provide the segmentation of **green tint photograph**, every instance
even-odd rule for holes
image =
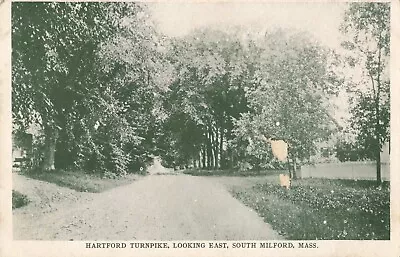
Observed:
[[[140,246],[135,240],[186,241],[162,246],[182,248],[203,247],[201,243],[189,243],[194,240],[209,240],[211,248],[248,248],[251,244],[224,244],[213,241],[261,240],[266,248],[276,247],[268,240],[278,240],[282,247],[292,247],[284,240],[390,240],[390,3],[364,2],[347,3],[341,2],[274,3],[260,2],[170,3],[102,2],[12,2],[12,15],[12,207],[14,240],[80,241],[89,240],[127,240]],[[316,243],[302,243],[296,248],[316,248]]]

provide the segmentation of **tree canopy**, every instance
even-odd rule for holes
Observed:
[[[342,44],[345,49],[352,51],[347,59],[352,66],[357,66],[361,68],[363,72],[361,81],[357,84],[352,83],[348,90],[355,93],[355,95],[351,111],[353,118],[351,123],[352,127],[357,133],[357,141],[365,149],[360,154],[361,158],[369,158],[377,161],[377,182],[381,181],[381,168],[380,157],[382,145],[389,140],[390,92],[389,67],[390,47],[390,7],[389,3],[351,3],[345,15],[341,30],[349,39]]]
[[[13,9],[13,118],[19,129],[24,130],[32,121],[40,124],[44,134],[43,144],[42,169],[54,169],[54,162],[60,159],[60,166],[84,166],[89,169],[105,169],[117,173],[125,173],[131,156],[123,153],[127,144],[133,144],[137,149],[149,132],[144,126],[151,124],[152,98],[142,102],[141,97],[152,96],[154,78],[149,76],[145,84],[141,78],[148,75],[143,71],[149,68],[147,54],[155,55],[153,38],[156,34],[151,25],[146,23],[146,11],[144,6],[131,3],[14,3]],[[117,48],[123,51],[129,51],[130,58],[125,58],[123,53],[115,51],[115,39],[119,39],[121,44],[125,42],[129,48]],[[135,92],[135,87],[141,89],[142,93]],[[132,107],[132,105],[139,106],[142,110]],[[130,114],[136,119],[128,119]]]
[[[35,166],[45,170],[57,168],[80,168],[105,174],[123,174],[140,171],[153,156],[161,156],[167,166],[193,166],[206,169],[235,169],[282,168],[283,164],[274,158],[266,139],[282,139],[289,143],[291,160],[295,163],[305,161],[315,152],[317,143],[328,139],[338,126],[332,117],[333,107],[329,98],[337,93],[343,82],[335,73],[337,53],[320,45],[310,36],[300,31],[277,29],[258,36],[254,35],[242,36],[243,28],[234,28],[224,31],[208,28],[198,29],[181,38],[169,38],[158,31],[151,18],[147,5],[140,3],[13,3],[13,54],[13,116],[15,132],[23,131],[33,123],[39,124],[42,131],[36,142],[38,155]],[[354,37],[344,44],[348,49],[360,45],[361,53],[369,52],[365,58],[354,59],[365,64],[374,85],[373,94],[363,94],[363,99],[352,111],[361,120],[375,119],[376,109],[367,104],[370,99],[382,99],[388,84],[382,74],[386,67],[383,63],[388,54],[386,46],[387,34],[374,31],[385,27],[371,27],[361,21],[364,17],[350,7],[343,30]],[[381,39],[376,45],[379,52],[361,49],[361,34],[353,34],[352,29],[356,31],[364,30]],[[359,139],[369,142],[363,135],[367,135],[370,128],[355,119],[355,127],[362,132]],[[379,117],[389,117],[384,100],[379,101]],[[387,130],[380,130],[383,138]],[[380,64],[374,61],[377,56]]]

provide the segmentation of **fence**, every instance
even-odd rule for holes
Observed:
[[[372,180],[376,179],[376,162],[344,162],[342,163],[328,163],[312,165],[308,165],[302,166],[298,173],[299,177],[304,178],[314,177],[315,178],[347,179]],[[390,163],[381,163],[381,174],[382,180],[386,181],[390,180]]]

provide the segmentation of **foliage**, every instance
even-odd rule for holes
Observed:
[[[164,51],[163,41],[147,21],[148,15],[145,8],[141,8],[141,10],[132,15],[123,18],[118,32],[115,37],[102,44],[99,52],[102,75],[107,82],[103,87],[111,100],[110,108],[105,112],[114,114],[112,118],[116,123],[111,123],[102,118],[98,120],[99,124],[98,130],[102,129],[111,136],[119,135],[115,140],[103,140],[109,144],[105,151],[111,153],[110,157],[117,166],[113,169],[122,170],[137,170],[146,165],[150,155],[155,154],[158,150],[156,142],[165,114],[161,106],[162,94],[168,85],[169,77],[171,72],[162,52]],[[106,167],[107,171],[113,167]]]
[[[291,190],[285,190],[273,183],[269,183],[242,190],[238,188],[233,190],[233,195],[253,209],[278,231],[288,239],[293,240],[367,240],[375,239],[384,240],[390,239],[390,204],[389,189],[387,184],[377,188],[372,181],[357,181],[314,179],[294,180]]]
[[[266,154],[266,147],[265,137],[283,139],[289,142],[292,152],[300,159],[306,159],[315,152],[315,143],[328,138],[330,134],[335,128],[335,124],[330,116],[329,96],[336,93],[339,84],[330,69],[330,52],[311,42],[301,34],[285,32],[279,30],[273,33],[267,34],[265,39],[260,43],[259,54],[260,59],[257,63],[257,71],[252,78],[251,83],[246,86],[246,94],[251,111],[241,114],[240,119],[235,120],[235,132],[237,144],[247,144],[246,153],[253,156]]]
[[[390,118],[389,101],[384,105],[380,105],[379,116],[379,126],[376,128],[374,125],[374,120],[376,120],[376,112],[374,104],[370,104],[374,102],[374,100],[372,96],[366,93],[365,94],[361,94],[353,108],[350,110],[354,118],[351,121],[351,125],[354,130],[357,131],[356,141],[359,149],[361,150],[359,153],[359,158],[374,160],[376,159],[376,137],[378,137],[381,143],[389,141],[389,132]]]
[[[353,67],[361,67],[363,77],[359,83],[353,83],[348,86],[348,91],[355,92],[356,96],[353,100],[355,103],[352,108],[352,125],[357,134],[357,139],[366,150],[364,156],[373,159],[377,161],[377,181],[381,182],[380,167],[380,154],[382,146],[389,137],[389,112],[390,92],[389,69],[390,45],[390,3],[351,3],[345,14],[344,21],[341,27],[342,32],[350,39],[341,45],[350,52],[346,58]]]
[[[158,49],[148,43],[158,43],[152,40],[155,34],[147,20],[144,6],[132,3],[13,3],[13,118],[19,129],[24,130],[32,123],[40,124],[44,133],[44,147],[34,162],[37,165],[49,157],[42,154],[52,150],[49,144],[56,144],[55,150],[56,167],[67,168],[73,166],[104,173],[108,169],[118,174],[124,174],[144,162],[151,146],[146,145],[154,133],[153,128],[154,121],[153,94],[154,84],[164,80],[158,76],[160,66]],[[154,60],[158,66],[149,71],[148,60]],[[116,48],[116,38],[120,44],[126,42],[127,48]]]
[[[363,160],[360,147],[357,147],[355,143],[343,141],[338,141],[335,146],[336,157],[342,162],[349,161],[356,161]]]
[[[97,45],[108,33],[106,4],[102,3],[93,4],[83,3],[14,3],[12,8],[13,14],[13,32],[12,36],[13,44],[13,115],[14,123],[18,124],[20,129],[26,129],[32,123],[40,124],[44,132],[45,147],[56,130],[61,130],[62,136],[67,137],[77,120],[82,121],[82,116],[89,113],[96,104],[96,98],[91,99],[87,92],[93,88],[94,77],[87,76],[93,73],[93,66],[96,60],[94,53]],[[41,159],[47,159],[43,155]]]
[[[30,202],[26,195],[23,194],[17,191],[13,190],[12,191],[12,209],[14,209],[22,207],[26,205]]]
[[[329,108],[326,104],[328,95],[336,93],[339,82],[331,71],[331,53],[298,34],[280,30],[266,35],[266,39],[253,39],[245,40],[239,39],[237,33],[208,30],[197,30],[182,40],[177,40],[172,43],[171,58],[177,72],[176,78],[169,88],[166,107],[170,114],[167,128],[170,132],[171,145],[175,152],[176,158],[181,155],[185,160],[198,159],[200,153],[207,158],[198,162],[207,167],[226,168],[227,163],[240,169],[257,168],[281,168],[282,164],[274,163],[270,148],[258,138],[262,134],[273,137],[291,138],[291,146],[300,158],[305,158],[313,152],[315,142],[327,138],[335,125],[329,115]],[[277,134],[276,120],[282,124]],[[249,136],[253,143],[249,144]],[[186,146],[188,140],[192,141]]]
[[[81,95],[88,89],[86,83],[81,80],[82,76],[87,76],[86,72],[94,62],[93,53],[97,44],[107,33],[105,4],[71,3],[12,3],[13,18],[12,22],[13,32],[12,36],[13,42],[13,98],[13,113],[15,121],[26,127],[32,121],[43,124],[58,125],[63,114],[77,115],[77,111],[86,103]]]
[[[175,40],[171,43],[170,58],[176,71],[176,75],[167,94],[165,105],[170,115],[166,126],[173,147],[178,146],[175,153],[187,161],[193,159],[197,160],[201,151],[205,159],[198,161],[204,165],[210,168],[215,164],[216,168],[224,166],[226,157],[223,148],[229,148],[229,141],[233,127],[231,118],[246,110],[246,101],[243,90],[244,78],[247,72],[244,49],[236,36],[228,32],[217,31],[208,29],[196,31],[181,40]]]
[[[268,31],[262,38],[253,35],[241,36],[242,28],[232,28],[225,31],[210,29],[199,29],[182,38],[167,38],[156,30],[145,4],[131,3],[13,3],[13,118],[16,129],[24,131],[33,123],[40,124],[41,136],[36,139],[34,166],[46,169],[54,162],[57,168],[72,168],[105,174],[124,175],[129,172],[137,172],[145,167],[154,156],[160,155],[168,167],[193,166],[204,169],[281,169],[287,165],[275,160],[265,138],[280,138],[289,142],[291,159],[306,160],[316,151],[316,143],[328,139],[338,126],[330,115],[332,108],[328,97],[337,94],[343,83],[333,71],[338,61],[336,53],[319,45],[302,32],[283,30]],[[342,30],[353,38],[343,44],[350,49],[357,49],[367,57],[351,56],[359,63],[363,62],[375,86],[372,94],[358,93],[358,104],[351,109],[355,117],[353,127],[359,131],[358,139],[365,150],[361,158],[371,158],[374,147],[369,121],[380,118],[373,131],[384,141],[388,138],[388,84],[382,74],[386,66],[388,34],[377,32],[384,17],[370,26],[364,22],[376,14],[374,5],[350,5]],[[375,46],[378,52],[361,46],[365,35],[380,37]],[[367,101],[380,99],[377,106],[371,107]],[[368,14],[367,18],[359,13],[357,8]]]

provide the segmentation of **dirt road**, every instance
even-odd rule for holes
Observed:
[[[80,193],[64,188],[55,188],[54,194],[49,201],[36,201],[25,207],[13,211],[14,238],[26,240],[155,240],[246,240],[280,239],[279,235],[254,212],[232,197],[223,185],[217,180],[211,178],[195,177],[184,175],[155,175],[146,177],[129,185],[120,187],[101,193]],[[41,198],[40,193],[40,188],[51,186],[58,187],[47,183],[35,180],[30,180],[31,190],[39,191],[37,198]],[[26,178],[18,175],[14,184],[18,188],[18,183],[22,184]],[[65,196],[57,198],[60,194]]]

